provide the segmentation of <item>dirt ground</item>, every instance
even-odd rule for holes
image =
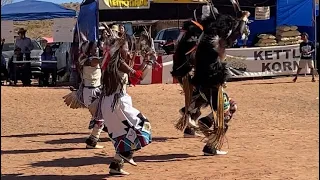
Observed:
[[[100,150],[86,150],[84,142],[89,133],[88,126],[90,116],[87,110],[75,110],[69,109],[63,104],[62,96],[70,92],[67,88],[9,87],[1,87],[1,179],[5,180],[34,179],[74,180],[78,179],[95,180],[101,179],[150,180],[277,180],[295,179],[300,180],[318,180],[319,164],[319,110],[319,82],[313,84],[310,77],[301,77],[297,83],[291,83],[292,78],[281,78],[277,79],[234,82],[229,83],[227,91],[237,102],[239,108],[232,121],[227,135],[229,143],[224,148],[229,151],[228,155],[222,156],[206,157],[202,156],[202,148],[204,144],[199,138],[191,139],[185,139],[182,134],[173,127],[179,116],[177,112],[183,103],[183,96],[179,94],[181,89],[178,85],[151,85],[129,88],[129,93],[133,98],[134,106],[147,116],[151,120],[153,131],[153,142],[135,155],[136,168],[126,163],[124,169],[132,174],[125,177],[108,177],[108,166],[114,154],[114,149],[106,134],[102,134],[102,143],[107,148]]]

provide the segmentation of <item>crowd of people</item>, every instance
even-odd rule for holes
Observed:
[[[5,38],[1,40],[1,69],[4,73],[4,77],[6,81],[8,81],[10,85],[16,85],[19,78],[21,80],[24,86],[30,86],[32,77],[31,62],[32,56],[31,58],[31,53],[34,48],[34,46],[31,39],[26,36],[26,32],[28,31],[23,28],[20,28],[17,33],[19,36],[15,39],[13,55],[9,59],[8,63],[6,62],[4,57],[2,54],[3,47],[5,42]],[[51,63],[41,62],[41,69],[42,73],[39,78],[40,86],[49,86],[49,80],[49,75],[52,74],[52,83],[50,85],[55,86],[56,80],[56,63]],[[41,55],[41,61],[56,61],[54,54],[50,45],[47,45]],[[6,64],[9,64],[7,69]]]

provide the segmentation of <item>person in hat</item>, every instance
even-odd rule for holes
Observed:
[[[121,38],[125,39],[129,49],[132,49],[133,44],[132,41],[131,37],[127,34],[124,24],[119,24],[119,37],[123,37]]]
[[[31,51],[32,51],[34,47],[30,38],[26,37],[26,31],[24,28],[20,28],[18,31],[18,33],[19,37],[16,40],[15,44],[15,48],[19,48],[21,49],[21,53],[25,55],[25,60],[27,61],[31,60]],[[22,83],[25,85],[30,85],[31,83],[31,64],[30,63],[26,63],[25,65],[27,69],[29,69],[30,69],[29,71],[27,70],[26,71],[30,73],[27,73],[26,81]]]
[[[116,37],[119,37],[119,26],[117,25],[112,25],[111,30]]]
[[[30,56],[31,52],[33,49],[34,48],[32,42],[30,38],[26,37],[26,31],[28,31],[23,28],[21,28],[18,31],[18,35],[20,36],[16,39],[15,46],[20,48],[22,53],[25,54],[26,58],[26,60],[30,60],[31,59]]]
[[[304,41],[300,43],[300,51],[301,55],[299,63],[299,65],[296,76],[295,77],[293,80],[295,83],[302,69],[306,67],[307,64],[309,69],[310,68],[312,76],[312,82],[315,82],[314,71],[314,67],[313,54],[315,50],[315,47],[313,43],[307,39],[309,38],[308,34],[304,32],[303,34],[302,32],[301,39]]]

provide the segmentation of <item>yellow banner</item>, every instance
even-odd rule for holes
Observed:
[[[122,9],[120,8],[128,9],[145,8],[149,8],[150,6],[150,1],[148,0],[100,0],[99,5],[99,9]]]
[[[206,3],[206,0],[153,0],[154,3]]]

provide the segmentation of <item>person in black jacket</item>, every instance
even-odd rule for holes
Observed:
[[[315,82],[314,71],[314,64],[313,57],[314,59],[313,53],[315,52],[315,48],[314,43],[308,40],[309,37],[307,33],[302,33],[301,39],[302,37],[303,42],[300,43],[300,51],[301,55],[299,63],[299,65],[296,76],[295,77],[293,80],[295,83],[302,69],[306,67],[307,64],[309,69],[310,68],[312,76],[312,82]]]
[[[2,55],[2,51],[5,40],[6,39],[1,39],[1,50],[0,48],[1,52],[1,80],[6,80],[8,77],[8,72],[6,66],[6,62],[4,56]]]
[[[1,52],[1,56],[2,55],[2,51],[5,40],[6,39],[1,39],[1,50],[0,48]]]

